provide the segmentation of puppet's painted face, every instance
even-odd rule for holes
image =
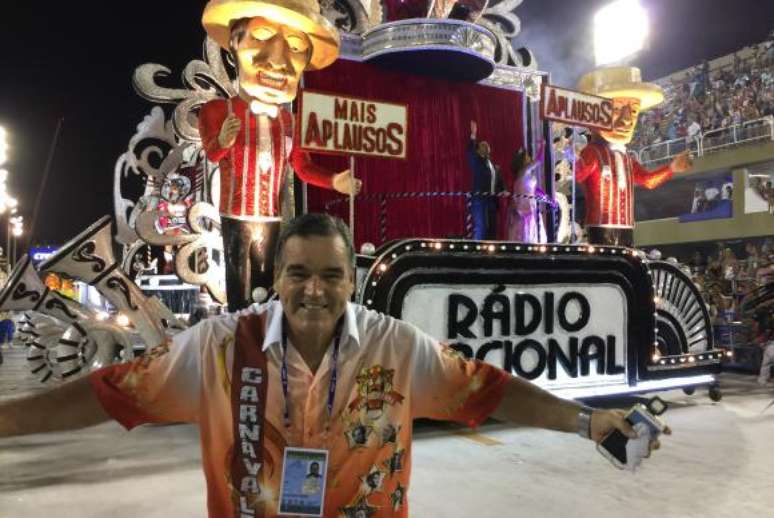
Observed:
[[[599,133],[607,142],[624,145],[628,144],[631,140],[636,127],[637,119],[640,109],[640,100],[633,98],[613,98],[613,129],[609,131],[600,130]]]
[[[300,78],[310,59],[312,47],[309,37],[302,31],[259,17],[235,23],[232,29],[232,51],[236,57],[239,73],[240,90],[251,97],[267,104],[277,105],[290,102],[295,99]]]

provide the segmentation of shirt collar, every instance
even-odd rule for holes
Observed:
[[[280,301],[272,301],[267,308],[267,322],[265,335],[261,350],[265,351],[275,344],[281,344],[282,340],[282,331],[283,309],[282,305]],[[342,330],[342,339],[340,345],[345,346],[350,342],[359,348],[360,344],[360,339],[353,303],[347,302]]]
[[[611,150],[618,151],[626,155],[627,151],[626,145],[618,143],[616,143],[608,142],[608,146]]]
[[[271,118],[277,118],[280,109],[279,105],[274,105],[268,104],[258,101],[248,102],[240,96],[235,96],[235,102],[242,105],[245,111],[255,115],[266,115]]]

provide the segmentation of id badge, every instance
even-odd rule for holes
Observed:
[[[287,515],[321,517],[323,512],[325,499],[325,486],[328,464],[328,450],[293,448],[288,447],[284,452],[282,476],[280,486],[279,509],[278,515]]]

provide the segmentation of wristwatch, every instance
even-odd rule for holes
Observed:
[[[577,431],[580,436],[587,439],[591,439],[591,419],[594,409],[586,406],[580,406],[578,413],[578,426]]]

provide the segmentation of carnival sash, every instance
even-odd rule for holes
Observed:
[[[236,518],[258,518],[264,516],[264,503],[261,497],[260,484],[264,459],[264,428],[268,382],[267,358],[262,348],[264,335],[263,320],[260,315],[251,315],[238,318],[231,385],[231,402],[234,439],[230,467],[230,478],[233,488],[233,500]]]

